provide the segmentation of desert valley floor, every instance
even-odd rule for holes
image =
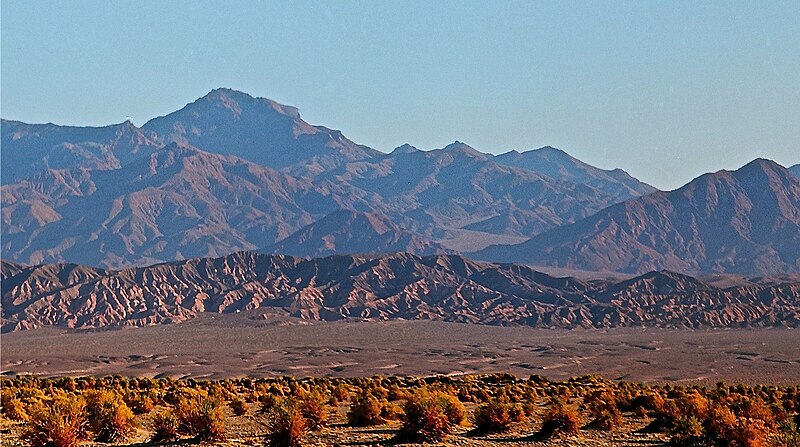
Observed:
[[[75,331],[48,328],[3,334],[2,375],[31,373],[44,376],[123,375],[128,376],[217,378],[247,376],[323,376],[422,375],[491,372],[510,372],[522,377],[535,374],[559,380],[578,375],[600,374],[611,379],[641,382],[715,383],[720,380],[727,382],[794,384],[800,372],[800,349],[796,329],[770,329],[682,330],[670,329],[552,330],[420,321],[312,323],[286,319],[260,321],[243,315],[206,317],[180,324],[115,330]]]

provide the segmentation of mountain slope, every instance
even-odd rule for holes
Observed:
[[[800,164],[798,164],[788,168],[791,173],[797,178],[800,179]]]
[[[315,184],[308,179],[300,179],[230,156],[212,154],[187,146],[173,144],[113,171],[84,170],[50,170],[30,179],[2,187],[2,234],[3,256],[7,259],[30,263],[71,261],[95,266],[118,267],[202,256],[222,255],[238,250],[267,246],[312,222],[318,217],[341,208],[374,208],[379,201],[347,187],[326,182]]]
[[[477,258],[594,270],[611,270],[625,272],[641,272],[658,269],[695,272],[759,273],[800,272],[800,182],[781,166],[768,160],[758,159],[734,172],[722,171],[701,176],[680,189],[670,192],[658,192],[612,206],[595,215],[572,224],[555,229],[516,246],[498,246],[476,253]]]
[[[538,149],[522,152],[512,151],[496,156],[493,161],[509,166],[527,169],[553,178],[591,186],[606,194],[625,200],[655,192],[656,189],[634,178],[621,169],[603,170],[587,164],[571,156],[562,150],[547,146]]]
[[[406,221],[398,221],[412,230],[433,238],[448,238],[454,230],[464,229],[492,234],[513,235],[531,235],[587,216],[622,199],[602,193],[591,187],[548,177],[528,170],[495,163],[491,155],[482,153],[461,142],[455,142],[444,148],[428,151],[419,151],[410,146],[404,146],[380,158],[346,163],[340,167],[326,171],[317,177],[348,185],[382,196]]]
[[[266,166],[277,169],[301,162],[316,166],[320,169],[334,167],[346,161],[366,159],[382,154],[365,146],[354,143],[343,136],[341,132],[320,126],[312,126],[301,119],[297,108],[280,104],[269,99],[252,97],[244,93],[228,89],[215,89],[205,96],[168,115],[150,120],[141,128],[151,137],[163,143],[176,142],[188,144],[210,152],[233,155]]]
[[[418,255],[430,255],[450,252],[445,247],[403,229],[384,216],[373,213],[365,213],[348,210],[338,210],[301,229],[270,247],[263,250],[263,252],[308,257],[321,257],[335,254],[408,252]]]
[[[229,313],[262,310],[248,314],[254,319],[263,314],[292,316],[310,320],[357,320],[416,319],[504,325],[512,324],[539,327],[617,327],[628,326],[705,327],[800,326],[800,283],[782,283],[718,289],[694,278],[669,272],[653,272],[618,283],[602,281],[585,282],[571,278],[555,278],[523,266],[482,263],[451,255],[420,257],[405,253],[377,256],[335,256],[314,259],[241,252],[218,258],[201,258],[111,272],[66,264],[29,266],[2,263],[2,332],[45,326],[92,328],[152,325],[185,321],[204,313]]]
[[[66,169],[79,168],[105,170],[116,169],[139,157],[147,156],[159,148],[159,144],[147,138],[142,131],[129,122],[103,127],[82,127],[60,126],[52,124],[28,124],[16,121],[2,120],[2,184],[13,183],[48,169]]]

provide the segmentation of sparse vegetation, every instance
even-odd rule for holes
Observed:
[[[636,431],[676,446],[777,447],[798,447],[797,417],[800,406],[800,387],[725,385],[710,387],[616,383],[594,376],[577,377],[563,382],[551,382],[539,376],[521,379],[505,374],[452,377],[380,377],[343,379],[282,377],[266,379],[195,380],[104,378],[44,379],[26,376],[2,380],[2,414],[6,424],[18,428],[11,436],[33,447],[75,447],[84,440],[119,443],[127,438],[134,443],[147,438],[160,443],[190,438],[210,443],[225,439],[225,407],[234,415],[247,416],[249,405],[260,405],[259,412],[234,421],[237,430],[263,419],[267,429],[266,442],[273,446],[293,446],[326,442],[345,433],[360,433],[373,441],[395,439],[405,442],[435,442],[472,434],[491,440],[500,432],[513,432],[513,436],[546,438],[577,433],[586,420],[588,429],[615,430],[614,438]],[[138,432],[136,440],[131,437],[137,424],[151,433]],[[346,427],[382,426],[377,431]],[[601,436],[589,430],[581,436]],[[351,399],[347,412],[341,406]]]

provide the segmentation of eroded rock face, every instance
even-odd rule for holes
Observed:
[[[115,271],[65,264],[29,266],[2,262],[2,306],[3,332],[43,326],[90,328],[151,325],[182,322],[204,313],[224,313],[269,308],[272,314],[291,316],[312,320],[385,319],[424,319],[500,325],[514,324],[541,327],[617,327],[626,326],[711,327],[800,326],[800,282],[777,282],[766,279],[722,289],[695,278],[667,271],[653,272],[620,282],[553,277],[524,266],[478,263],[456,255],[417,256],[405,253],[377,256],[346,255],[313,259],[245,252],[217,258],[204,258]]]

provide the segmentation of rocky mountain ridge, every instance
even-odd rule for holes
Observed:
[[[255,318],[259,311],[311,320],[369,320],[414,319],[504,325],[569,328],[580,327],[598,328],[655,326],[672,327],[800,327],[800,282],[773,282],[765,278],[755,279],[747,285],[720,289],[693,277],[667,271],[651,272],[621,282],[554,277],[521,265],[480,263],[455,255],[417,256],[405,253],[375,256],[341,255],[310,259],[245,251],[217,258],[202,258],[113,271],[70,264],[52,264],[29,266],[3,261],[0,267],[2,282],[2,326],[4,332],[47,326],[70,328],[100,328],[153,325],[186,321],[204,313],[251,312]]]

